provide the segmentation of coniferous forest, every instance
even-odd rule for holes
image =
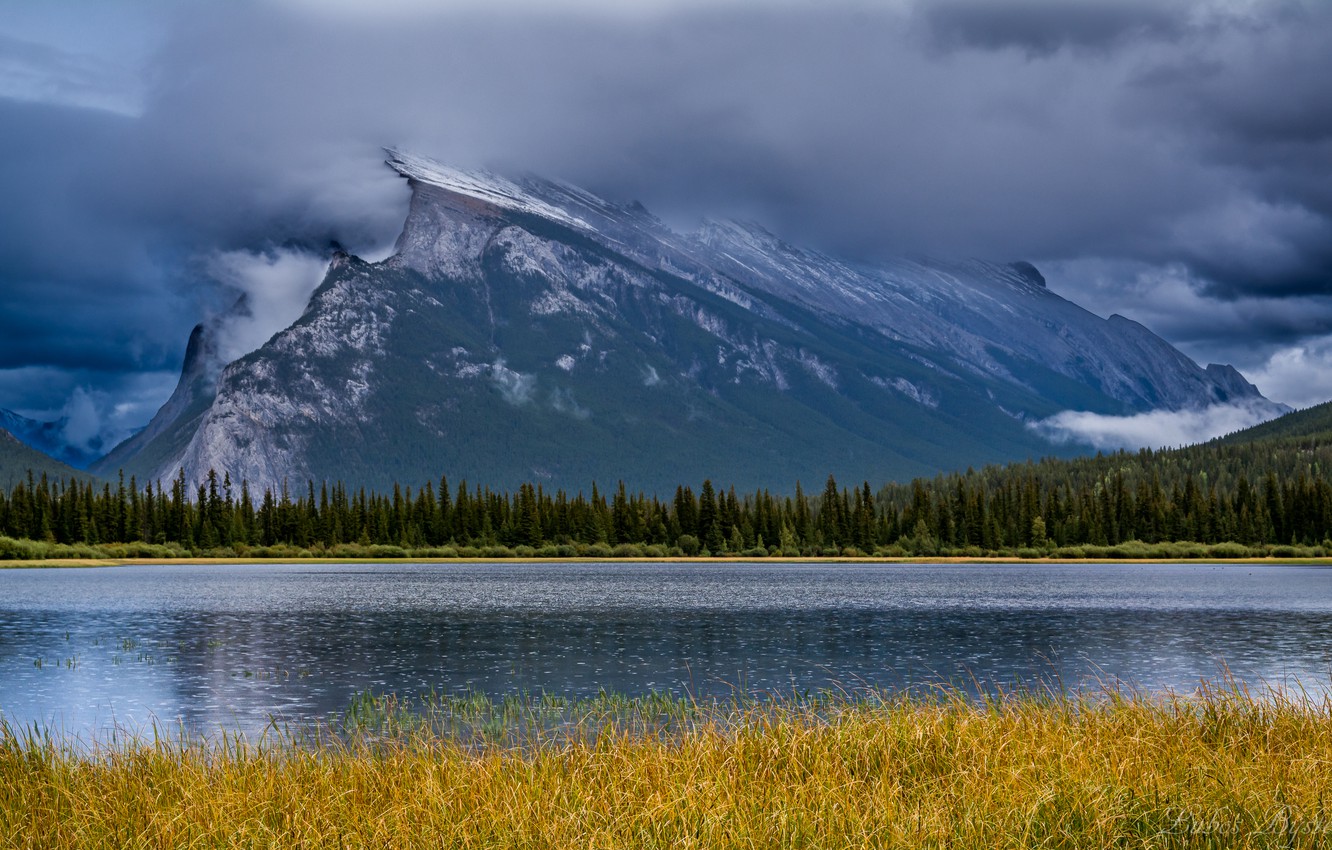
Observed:
[[[503,491],[443,478],[379,493],[316,481],[261,494],[216,473],[195,489],[182,477],[165,484],[120,480],[115,485],[32,476],[0,498],[0,557],[207,555],[377,557],[784,555],[982,556],[1005,554],[1066,557],[1211,557],[1323,555],[1332,550],[1332,431],[1308,427],[1329,416],[1322,406],[1262,427],[1251,440],[1239,435],[1193,447],[994,467],[874,488],[868,481],[849,486],[830,478],[812,492],[796,482],[789,493],[745,492],[705,481],[697,488],[683,484],[667,497],[639,493],[622,482],[607,491],[592,483],[586,492],[547,491],[537,483]]]

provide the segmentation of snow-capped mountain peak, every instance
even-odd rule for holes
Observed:
[[[618,204],[569,183],[456,168],[394,149],[386,163],[408,181],[414,192],[395,254],[378,264],[340,256],[299,319],[260,348],[224,368],[216,383],[189,381],[160,423],[107,459],[146,479],[169,479],[182,470],[194,481],[213,468],[262,487],[314,478],[378,485],[439,475],[507,486],[529,479],[568,488],[623,479],[650,490],[711,477],[747,487],[822,481],[830,471],[842,479],[882,481],[1059,451],[1027,424],[1072,409],[1116,416],[1264,398],[1230,369],[1199,366],[1138,323],[1097,317],[1051,291],[1031,264],[929,259],[853,260],[793,244],[753,223],[714,220],[692,235],[676,233],[636,203]]]
[[[560,208],[547,203],[509,179],[481,169],[468,170],[452,167],[428,158],[389,148],[386,164],[405,178],[475,200],[499,209],[535,215],[585,230],[593,229],[589,224]]]

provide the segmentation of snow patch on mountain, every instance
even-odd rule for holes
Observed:
[[[440,188],[499,208],[538,216],[586,230],[592,229],[588,223],[532,195],[510,180],[485,170],[467,170],[451,167],[430,159],[389,148],[386,163],[404,177]]]
[[[932,409],[937,409],[940,403],[939,394],[927,386],[916,384],[902,377],[887,379],[877,376],[872,376],[868,379],[876,385],[885,389],[895,390],[916,402]]]
[[[817,355],[802,349],[798,354],[798,363],[821,382],[833,389],[838,389],[838,378],[836,370],[829,364],[820,359]]]

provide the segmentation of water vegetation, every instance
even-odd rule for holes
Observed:
[[[842,693],[706,704],[663,695],[634,699],[609,695],[573,702],[542,696],[493,701],[481,696],[433,697],[409,705],[390,696],[362,695],[337,726],[313,734],[274,727],[261,740],[133,737],[95,746],[72,744],[35,731],[0,727],[0,833],[15,847],[686,847],[1137,847],[1318,848],[1332,842],[1332,707],[1326,699],[1271,690],[1253,695],[1233,683],[1206,687],[1189,696],[1148,696],[1111,689],[1084,695],[1030,691],[977,697],[946,689],[909,693]]]

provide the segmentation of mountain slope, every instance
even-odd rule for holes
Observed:
[[[180,379],[171,396],[146,427],[120,444],[90,467],[93,472],[112,477],[121,469],[149,471],[170,465],[185,450],[215,397],[217,376],[221,368],[212,331],[202,325],[196,325],[189,338]]]
[[[892,339],[923,348],[948,366],[1045,389],[1044,367],[1137,410],[1189,407],[1260,396],[1232,367],[1215,365],[1203,369],[1141,325],[1119,316],[1102,319],[1046,289],[1041,273],[1025,262],[1004,265],[980,261],[898,260],[873,266],[845,261],[788,244],[754,224],[709,221],[697,234],[677,235],[639,206],[620,207],[569,185],[533,177],[512,180],[448,168],[423,158],[393,151],[388,163],[414,185],[413,205],[399,247],[426,273],[457,271],[459,250],[467,236],[487,232],[468,228],[449,238],[439,238],[455,222],[439,209],[439,189],[461,204],[550,219],[648,268],[665,270],[741,303],[768,296],[780,303],[793,302],[841,321],[867,326]]]
[[[752,226],[713,223],[696,234],[675,234],[637,205],[617,206],[566,184],[456,170],[396,152],[389,161],[414,191],[395,255],[376,265],[339,254],[301,318],[257,350],[224,368],[214,385],[186,376],[155,424],[97,466],[165,480],[182,470],[195,481],[212,467],[262,487],[330,478],[377,486],[439,474],[510,487],[525,479],[568,488],[623,478],[654,490],[709,476],[747,487],[826,477],[899,479],[1052,451],[1025,423],[1070,408],[1117,414],[1160,407],[1175,409],[1261,395],[1227,367],[1201,368],[1140,326],[1117,317],[1104,321],[1045,289],[1035,268],[1022,264],[904,262],[868,268],[792,247]]]
[[[73,445],[65,436],[68,419],[63,418],[52,421],[41,421],[28,418],[7,410],[0,409],[0,427],[22,443],[40,453],[69,466],[85,468],[101,455],[101,439],[95,439],[93,446]]]
[[[1223,444],[1244,444],[1262,441],[1277,441],[1286,439],[1316,436],[1326,439],[1332,436],[1332,402],[1327,402],[1302,410],[1293,412],[1261,424],[1219,438],[1216,442]]]
[[[1114,545],[1134,540],[1156,543],[1168,541],[1236,542],[1241,544],[1327,546],[1332,533],[1332,487],[1326,471],[1332,468],[1332,404],[1324,404],[1201,444],[1157,451],[1146,450],[995,466],[882,488],[878,502],[901,516],[899,528],[904,534],[923,518],[928,536],[948,548],[975,546],[992,549],[1040,546],[1043,528],[1051,545]],[[1195,548],[1157,551],[1159,557],[1233,557],[1266,552],[1240,549],[1224,553],[1201,552]],[[1136,548],[1136,557],[1150,553]]]
[[[26,480],[30,470],[37,478],[44,474],[53,479],[64,479],[75,477],[86,479],[90,476],[52,458],[20,441],[7,430],[0,428],[0,487],[7,491]]]

